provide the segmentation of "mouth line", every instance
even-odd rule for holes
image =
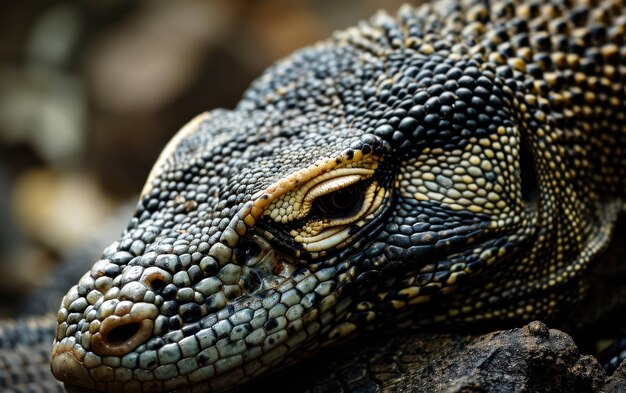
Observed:
[[[67,384],[72,381],[74,387],[88,391],[87,389],[94,388],[95,385],[84,364],[84,360],[79,359],[76,352],[73,347],[69,347],[65,341],[55,341],[52,350],[51,363],[50,363],[52,374],[59,380]],[[79,380],[84,385],[75,385]],[[77,392],[82,390],[74,390]]]

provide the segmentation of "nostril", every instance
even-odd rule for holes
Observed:
[[[122,325],[114,328],[105,335],[104,339],[109,345],[114,346],[118,346],[124,344],[132,339],[139,331],[141,327],[139,323],[131,323],[129,324]]]
[[[158,309],[154,304],[142,303],[135,303],[126,315],[111,315],[105,318],[101,323],[98,331],[92,335],[90,349],[95,353],[102,356],[110,355],[113,356],[123,356],[139,346],[151,337],[154,326],[154,320],[158,314]]]

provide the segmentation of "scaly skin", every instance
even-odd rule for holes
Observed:
[[[606,245],[617,217],[624,207],[626,147],[624,84],[626,72],[624,4],[616,0],[570,5],[559,2],[434,2],[416,9],[403,7],[396,18],[381,14],[276,64],[249,89],[235,111],[217,110],[195,117],[167,146],[151,174],[128,229],[65,296],[60,310],[51,363],[54,375],[70,389],[108,391],[216,391],[236,386],[365,329],[451,324],[508,325],[527,320],[562,321],[583,294],[593,258]]]

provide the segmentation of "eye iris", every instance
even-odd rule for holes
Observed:
[[[359,207],[362,201],[362,194],[361,189],[354,186],[341,189],[325,195],[318,199],[316,204],[322,214],[333,216],[345,216],[351,214]]]

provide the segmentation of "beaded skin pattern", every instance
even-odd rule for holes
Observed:
[[[509,325],[537,318],[547,322],[563,320],[585,293],[586,281],[595,257],[607,243],[618,215],[624,210],[626,167],[625,81],[626,77],[626,12],[620,0],[483,1],[435,1],[417,8],[402,7],[394,18],[384,13],[278,62],[252,85],[235,110],[216,110],[197,116],[173,138],[154,167],[129,226],[64,298],[59,312],[51,364],[53,373],[69,389],[107,391],[219,391],[242,383],[365,330],[445,325]]]

